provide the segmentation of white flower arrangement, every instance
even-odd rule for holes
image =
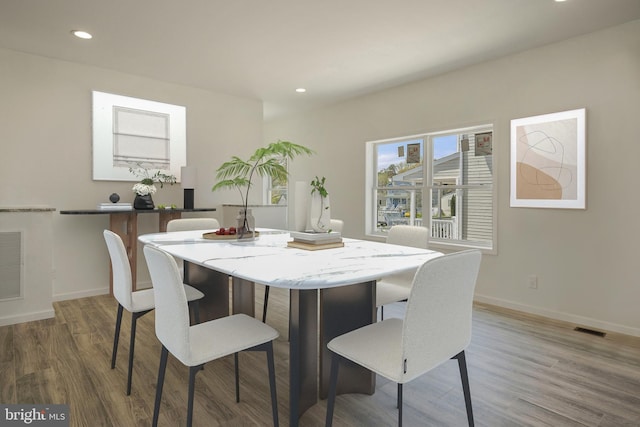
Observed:
[[[143,196],[150,194],[152,195],[156,193],[157,190],[154,184],[145,184],[141,182],[142,183],[137,183],[133,186],[132,190],[137,194]]]
[[[148,169],[144,167],[138,162],[135,167],[130,167],[129,170],[133,175],[139,178],[142,178],[141,182],[135,184],[132,189],[135,193],[142,196],[154,194],[157,190],[154,184],[159,182],[161,189],[165,183],[168,184],[173,185],[177,180],[175,176],[170,174],[164,174],[158,170],[153,174],[150,173]]]

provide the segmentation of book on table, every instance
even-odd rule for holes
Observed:
[[[295,232],[291,231],[290,235],[294,240],[296,242],[301,242],[311,244],[322,244],[335,243],[342,242],[341,232],[328,232],[324,233],[304,232]]]
[[[117,210],[131,210],[132,208],[132,204],[130,203],[120,202],[122,203],[101,203],[97,205],[97,209],[100,210],[110,210],[108,211]]]
[[[295,241],[289,241],[287,244],[288,247],[307,250],[319,250],[326,249],[339,248],[344,247],[344,243],[342,241],[338,242],[324,243],[309,243],[293,240]]]
[[[293,237],[293,241],[288,242],[289,247],[308,250],[316,250],[336,248],[342,247],[345,245],[342,241],[341,233],[337,232],[318,233],[308,232],[290,232],[290,236]]]

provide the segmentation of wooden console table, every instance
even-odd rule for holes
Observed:
[[[101,215],[108,214],[110,218],[110,230],[119,235],[125,246],[131,267],[132,283],[133,290],[136,291],[137,265],[137,216],[140,214],[159,214],[159,232],[165,232],[167,224],[170,220],[181,218],[183,212],[211,212],[216,211],[216,208],[195,208],[193,209],[164,209],[142,210],[133,209],[129,210],[61,210],[59,214],[68,215]],[[112,282],[112,273],[110,276],[110,294],[113,295]]]

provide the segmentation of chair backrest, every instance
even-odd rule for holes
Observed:
[[[330,226],[329,228],[333,231],[342,233],[344,223],[342,220],[336,219],[331,219],[330,222]]]
[[[407,382],[453,357],[467,347],[471,338],[473,296],[481,259],[481,252],[477,250],[468,250],[431,259],[418,268],[416,273],[407,305],[403,328],[403,382]]]
[[[189,336],[189,314],[186,295],[178,267],[174,258],[166,252],[151,246],[147,245],[143,249],[153,286],[155,305],[155,329],[157,338],[175,357],[182,361],[187,360],[190,349]]]
[[[386,241],[386,243],[426,249],[428,246],[429,230],[425,227],[420,226],[396,225],[389,229]]]
[[[183,218],[179,219],[170,220],[167,224],[167,232],[178,231],[201,230],[211,230],[221,228],[218,220],[214,218]]]
[[[122,306],[128,311],[132,311],[132,277],[130,264],[126,249],[122,240],[117,234],[109,230],[104,230],[103,234],[107,246],[111,261],[113,290],[113,295]]]

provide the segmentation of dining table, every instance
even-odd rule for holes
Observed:
[[[206,293],[200,305],[200,320],[209,320],[240,312],[255,317],[255,284],[289,289],[289,426],[298,426],[300,418],[305,411],[327,396],[329,383],[330,355],[326,344],[333,338],[376,321],[376,281],[388,275],[414,270],[428,260],[443,255],[438,251],[342,237],[345,246],[318,250],[308,250],[287,245],[293,240],[288,230],[258,229],[259,235],[253,239],[238,239],[227,236],[217,236],[210,230],[202,230],[146,234],[139,237],[141,243],[155,246],[184,261],[184,281]],[[337,390],[337,394],[352,393],[374,394],[375,389],[375,373],[356,365],[345,365],[341,367]]]

